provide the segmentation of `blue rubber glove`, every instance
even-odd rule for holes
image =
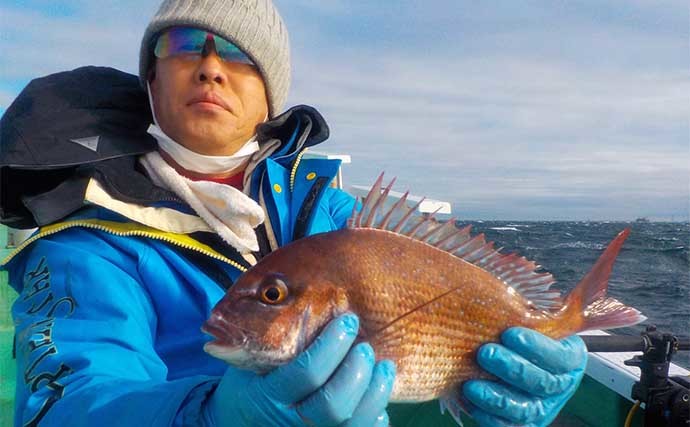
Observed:
[[[496,427],[519,426],[541,427],[549,425],[575,392],[584,374],[587,360],[587,350],[581,338],[575,335],[558,342],[530,329],[516,327],[506,330],[501,337],[502,345],[491,343],[483,345],[478,351],[477,360],[481,367],[503,381],[474,380],[466,382],[463,387],[463,394],[471,404],[469,410],[471,416],[483,427]]]
[[[386,409],[395,377],[395,364],[387,360],[376,363],[373,349],[367,342],[354,345],[360,320],[353,314],[346,314],[332,321],[309,347],[292,361],[265,375],[260,375],[231,367],[227,371],[205,406],[205,417],[208,424],[218,427],[231,426],[303,426],[388,427],[388,417]]]

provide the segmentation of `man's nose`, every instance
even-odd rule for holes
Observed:
[[[197,72],[197,80],[200,82],[208,82],[212,81],[219,84],[224,84],[227,80],[223,67],[223,62],[216,52],[215,46],[212,40],[209,40],[206,44],[203,51]]]

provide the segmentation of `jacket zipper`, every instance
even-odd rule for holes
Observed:
[[[1,262],[0,265],[5,265],[11,261],[15,256],[32,243],[39,239],[65,230],[70,228],[79,227],[94,229],[121,237],[126,237],[130,236],[143,237],[159,240],[188,250],[192,250],[228,264],[236,268],[242,272],[246,272],[247,268],[232,260],[221,255],[190,245],[185,244],[164,236],[140,230],[122,231],[118,231],[105,226],[88,222],[74,221],[52,229],[43,232],[31,237],[24,242]]]
[[[300,163],[303,156],[309,148],[304,148],[297,156],[297,157],[293,165],[290,176],[290,188],[291,192],[294,191],[294,188],[296,173],[299,163]]]

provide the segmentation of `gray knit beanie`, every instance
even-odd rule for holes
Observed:
[[[234,43],[254,61],[263,77],[266,86],[269,108],[269,117],[273,118],[281,112],[287,97],[290,83],[290,56],[287,29],[271,0],[164,0],[158,11],[149,24],[143,37],[140,50],[139,75],[141,83],[145,86],[156,35],[165,29],[175,26],[189,26],[208,30]]]

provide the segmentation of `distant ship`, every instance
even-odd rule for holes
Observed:
[[[637,223],[650,223],[650,220],[646,217],[638,217],[640,218],[636,218],[634,222]]]

